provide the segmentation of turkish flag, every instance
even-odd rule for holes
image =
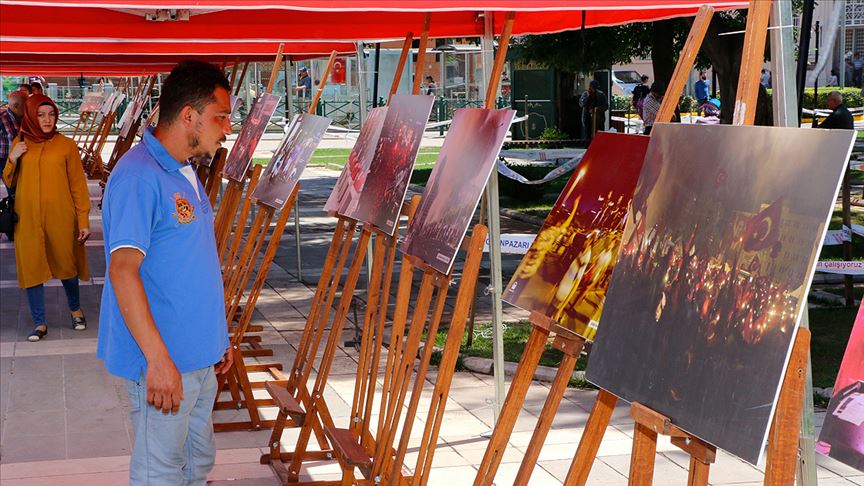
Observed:
[[[771,247],[779,240],[780,220],[782,213],[782,197],[754,216],[748,223],[744,231],[742,248],[746,251],[760,251]]]

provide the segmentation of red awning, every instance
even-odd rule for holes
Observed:
[[[62,42],[46,40],[42,41],[15,41],[1,40],[0,45],[0,55],[3,63],[13,63],[20,59],[39,59],[49,55],[61,55],[59,59],[76,57],[97,60],[102,56],[117,60],[139,61],[144,60],[151,62],[156,58],[197,57],[207,56],[227,60],[272,61],[278,50],[279,43],[273,42],[207,43],[141,42]],[[335,50],[340,54],[350,54],[356,52],[355,44],[348,42],[290,42],[284,44],[283,53],[293,59],[324,56]]]
[[[447,0],[375,0],[360,2],[352,0],[301,0],[297,1],[263,0],[173,0],[169,2],[133,0],[4,0],[0,7],[0,40],[28,41],[35,38],[78,41],[108,39],[126,42],[140,42],[155,39],[177,42],[247,42],[251,40],[270,42],[301,40],[369,40],[402,39],[408,30],[420,34],[424,12],[432,12],[430,37],[457,37],[483,35],[482,11],[494,11],[493,31],[500,34],[506,11],[517,11],[513,35],[556,32],[580,28],[584,24],[587,28],[694,15],[701,5],[708,4],[719,8],[746,8],[747,0],[507,0],[487,1]],[[147,20],[158,16],[157,9],[189,20]],[[166,2],[172,10],[165,10]]]

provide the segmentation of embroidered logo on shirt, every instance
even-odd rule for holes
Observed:
[[[178,193],[174,193],[173,197],[175,201],[176,211],[173,215],[177,219],[180,224],[189,224],[195,220],[194,208],[189,201]]]

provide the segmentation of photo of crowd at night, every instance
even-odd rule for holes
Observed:
[[[419,206],[400,249],[405,253],[419,258],[443,274],[449,274],[456,255],[493,168],[502,144],[515,114],[514,110],[494,110],[469,108],[455,110],[451,126],[434,166]]]
[[[289,125],[288,131],[270,161],[264,173],[259,180],[251,196],[260,202],[276,209],[282,209],[301,176],[308,162],[311,158],[320,141],[330,124],[329,118],[304,113],[295,116]]]
[[[357,208],[362,190],[365,183],[387,112],[387,106],[372,109],[365,119],[358,137],[337,182],[332,191],[325,205],[325,211],[332,212],[342,215],[352,214]]]
[[[261,138],[272,115],[277,108],[280,97],[269,93],[264,93],[256,99],[248,116],[244,121],[236,141],[226,161],[223,172],[225,177],[238,182],[242,182],[249,167],[255,150]]]
[[[432,96],[397,94],[390,101],[381,132],[357,208],[345,215],[358,221],[371,223],[388,234],[392,235],[398,222],[403,201],[412,172],[419,147],[434,101]]]
[[[761,458],[783,376],[827,224],[854,138],[853,131],[758,127],[657,124],[654,129],[628,216],[621,247],[587,369],[587,380],[625,400],[640,403],[670,418],[674,425],[755,465]]]
[[[864,471],[864,305],[858,311],[852,331],[833,390],[833,395],[829,404],[816,447],[817,451],[860,471]]]
[[[598,132],[546,219],[542,228],[514,274],[502,297],[504,301],[529,311],[536,311],[553,319],[564,329],[590,340],[594,337],[623,233],[626,215],[641,170],[649,140],[646,136]]]

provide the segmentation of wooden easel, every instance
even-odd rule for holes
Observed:
[[[103,117],[94,133],[92,140],[84,152],[85,164],[89,178],[94,179],[102,179],[102,174],[104,170],[101,154],[102,150],[118,113],[115,109],[109,109],[109,112]],[[125,93],[131,79],[127,78],[119,89],[121,93]]]
[[[246,225],[246,221],[237,221],[237,227],[235,228],[238,206],[242,203],[245,180],[237,181],[229,179],[227,187],[219,204],[214,223],[216,235],[217,251],[221,258],[227,248],[232,229],[242,233]],[[271,73],[270,80],[266,89],[266,93],[271,93],[275,83],[275,79],[282,61],[284,44],[280,43]],[[241,84],[244,77],[248,63],[245,64],[241,78]],[[247,170],[243,179],[251,174],[251,170]],[[239,90],[239,84],[235,90],[235,97]],[[251,195],[251,191],[247,191],[247,200]]]
[[[487,231],[485,226],[476,225],[467,241],[467,254],[453,314],[426,417],[417,460],[409,474],[403,466],[433,352],[433,345],[442,317],[451,277],[433,269],[421,260],[407,255],[403,257],[387,362],[381,394],[380,414],[374,438],[354,424],[348,429],[340,429],[325,424],[325,433],[333,445],[333,451],[343,472],[341,481],[315,483],[348,485],[399,484],[425,485],[428,480],[456,362],[475,287]],[[405,334],[415,269],[423,271],[407,336]],[[377,382],[368,380],[365,406],[370,408]],[[364,479],[355,479],[355,469],[359,469]],[[376,337],[376,343],[381,344],[381,332]],[[425,342],[421,339],[425,330],[427,335]],[[417,356],[422,342],[423,353]],[[412,384],[411,375],[415,368],[414,379]]]
[[[102,184],[106,183],[108,177],[116,164],[119,160],[131,147],[142,121],[139,116],[127,120],[130,126],[126,136],[118,135],[115,145],[107,165],[103,174]],[[146,81],[140,84],[133,100],[132,99],[133,106],[128,109],[134,109],[134,104],[143,102],[151,93],[155,85],[156,79],[155,75],[150,75]],[[135,115],[134,111],[130,115]]]
[[[272,356],[272,350],[264,349],[259,345],[260,339],[256,336],[246,336],[246,332],[254,329],[249,324],[257,299],[257,292],[253,283],[253,289],[247,298],[237,325],[233,330],[232,343],[240,361],[235,360],[235,365],[226,380],[232,399],[224,403],[217,400],[215,409],[246,408],[250,417],[250,421],[216,424],[216,431],[268,427],[272,427],[274,422],[261,420],[257,407],[274,405],[273,399],[255,399],[252,389],[264,388],[264,382],[251,382],[248,377],[248,371],[267,371],[281,382],[287,381],[281,370],[282,364],[263,364],[247,365],[242,362],[242,357]],[[222,255],[226,305],[226,313],[229,323],[237,313],[257,256],[264,241],[254,242],[261,225],[269,226],[269,222],[272,218],[272,210],[258,202],[259,208],[242,251],[240,249],[245,221],[248,216],[252,193],[261,171],[262,166],[255,166],[240,216],[240,222],[226,254]],[[277,225],[283,226],[294,202],[299,187],[299,183],[285,205]],[[259,267],[255,283],[260,279],[262,284],[272,258],[265,257],[266,267]],[[314,111],[324,85],[323,79],[319,86],[319,92],[310,108],[310,112]],[[336,51],[331,54],[325,76],[328,75],[335,61]],[[244,343],[249,344],[251,349],[240,350],[240,345]],[[220,380],[220,391],[223,384]]]
[[[92,157],[94,148],[103,130],[110,113],[114,111],[110,109],[109,101],[113,104],[110,94],[104,99],[102,108],[93,114],[89,125],[83,135],[79,140],[79,149],[82,153],[82,161],[85,171],[89,171],[89,167]],[[117,93],[124,93],[126,88],[126,84],[130,79],[124,78],[120,83],[117,89]],[[101,113],[104,109],[105,113]],[[110,122],[108,125],[110,130]]]
[[[810,332],[799,328],[781,388],[780,396],[769,436],[768,461],[764,485],[791,485],[794,481],[803,393],[809,349]],[[638,403],[633,403],[630,408],[635,424],[633,449],[631,454],[630,485],[652,485],[658,434],[670,436],[673,444],[690,455],[688,485],[707,485],[710,466],[716,457],[716,448],[674,426],[668,418]],[[750,1],[740,76],[733,125],[752,125],[755,117],[755,109],[762,55],[765,46],[771,1]],[[590,416],[577,452],[565,481],[566,485],[583,485],[586,481],[604,433],[612,414],[617,398],[605,390],[601,390]]]
[[[284,383],[268,383],[266,387],[280,408],[270,441],[270,453],[261,456],[261,462],[270,464],[284,483],[297,482],[302,461],[322,458],[330,453],[321,423],[332,424],[329,409],[321,397],[338,347],[342,329],[353,298],[360,270],[365,260],[368,243],[375,236],[375,254],[369,282],[383,283],[388,290],[392,277],[393,259],[395,255],[397,238],[381,231],[370,224],[364,224],[354,252],[322,358],[319,364],[313,391],[309,393],[307,386],[318,349],[329,320],[330,309],[339,290],[339,284],[356,225],[350,218],[337,214],[332,214],[339,219],[313,302],[313,306],[302,335],[288,381]],[[280,443],[282,432],[289,425],[302,426],[294,452],[282,453]],[[391,90],[391,95],[398,85],[411,43],[406,40]],[[374,284],[370,283],[367,305],[367,319],[370,309],[378,307],[379,294],[373,291]],[[307,451],[308,442],[313,432],[322,451]],[[410,218],[416,208],[418,198],[402,209]],[[382,274],[384,254],[388,254],[386,272]],[[320,95],[319,88],[312,107]],[[291,461],[289,468],[284,467],[286,461]],[[331,270],[335,261],[336,271]],[[390,294],[385,294],[385,303]]]
[[[249,413],[249,421],[214,423],[214,431],[219,432],[225,431],[257,429],[268,426],[267,421],[262,421],[257,407],[273,405],[272,400],[259,400],[254,397],[253,384],[247,375],[252,371],[267,371],[278,379],[284,379],[281,373],[282,364],[247,364],[241,347],[244,343],[245,333],[251,321],[259,295],[264,285],[291,211],[290,207],[296,197],[299,188],[298,184],[287,199],[286,209],[282,210],[267,244],[262,261],[255,272],[255,279],[250,289],[238,322],[231,337],[231,348],[234,355],[233,365],[226,374],[218,377],[217,381],[220,392],[227,383],[231,397],[228,401],[221,401],[218,395],[213,410],[244,409]],[[231,318],[236,310],[268,235],[268,230],[273,220],[276,209],[258,202],[258,209],[255,219],[251,226],[232,281],[237,287],[236,295],[232,299],[232,308],[225,312]]]
[[[558,369],[513,484],[524,485],[528,482],[576,364],[585,344],[585,339],[561,328],[555,320],[536,312],[532,312],[530,318],[532,329],[505,400],[474,482],[475,486],[492,484],[520,412],[541,356],[552,331],[556,334],[552,346],[564,353]],[[678,93],[682,92],[713,14],[713,8],[703,6],[695,18],[686,43],[675,69],[666,95],[658,112],[657,121],[671,121],[678,102]]]

